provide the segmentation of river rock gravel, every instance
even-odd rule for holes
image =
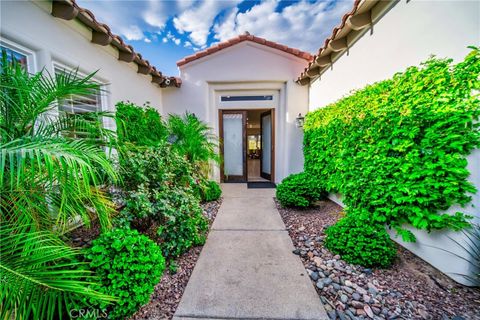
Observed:
[[[430,265],[401,246],[397,246],[398,258],[390,269],[371,269],[347,263],[324,247],[323,242],[325,236],[324,229],[333,224],[343,215],[342,208],[330,200],[318,202],[313,208],[304,210],[281,208],[277,201],[277,206],[295,247],[293,254],[299,255],[326,311],[330,319],[438,319],[443,320],[480,319],[480,289],[468,287],[458,284]]]

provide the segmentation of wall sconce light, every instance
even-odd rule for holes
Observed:
[[[304,119],[305,121],[304,115],[303,117],[301,113],[299,113],[295,120],[296,127],[299,128],[303,128],[304,124]]]

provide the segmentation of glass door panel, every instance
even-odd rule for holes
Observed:
[[[222,111],[221,114],[222,143],[223,159],[223,173],[225,182],[242,181],[246,181],[246,167],[245,163],[246,151],[246,136],[245,132],[246,124],[246,112],[242,111]]]
[[[269,111],[261,114],[261,134],[262,138],[261,169],[261,176],[266,179],[271,180],[272,174],[272,165],[273,143],[272,141],[273,137],[272,111]]]

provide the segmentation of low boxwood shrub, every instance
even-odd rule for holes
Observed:
[[[367,214],[366,219],[389,225],[406,241],[415,241],[413,233],[401,226],[405,224],[428,231],[445,228],[459,230],[469,225],[468,216],[461,212],[447,214],[441,213],[455,204],[467,205],[476,189],[469,179],[467,156],[480,145],[479,99],[480,50],[475,48],[461,63],[453,64],[451,59],[430,58],[419,67],[411,67],[389,79],[369,85],[329,105],[307,114],[304,127],[304,146],[305,170],[309,175],[321,177],[321,182],[328,191],[341,193],[343,203],[357,213]]]
[[[390,266],[393,262],[396,256],[396,248],[385,229],[384,225],[362,219],[358,219],[355,215],[348,215],[341,219],[334,225],[326,229],[325,246],[335,254],[340,254],[343,260],[353,264],[358,264],[367,267],[380,267],[385,268]],[[367,215],[358,215],[362,217]]]
[[[86,259],[89,263],[90,268],[94,271],[101,281],[94,289],[100,292],[117,297],[119,301],[112,305],[98,304],[100,308],[107,311],[110,319],[123,319],[132,315],[142,305],[148,302],[155,285],[159,282],[165,267],[165,261],[160,249],[152,240],[134,230],[126,229],[115,229],[101,235],[92,243],[92,247],[87,250]]]
[[[218,183],[217,182],[212,180],[208,180],[204,185],[201,191],[201,197],[202,201],[208,202],[218,200],[221,196],[222,192],[220,187]]]
[[[309,207],[316,201],[325,198],[327,194],[323,188],[319,185],[319,181],[304,172],[296,174],[292,174],[285,178],[276,188],[276,197],[282,207]]]

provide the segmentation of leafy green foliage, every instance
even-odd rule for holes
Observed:
[[[168,194],[177,190],[188,189],[195,181],[190,164],[182,157],[172,150],[168,144],[163,144],[156,147],[131,147],[122,153],[120,159],[120,164],[122,169],[121,174],[123,184],[122,186],[126,194],[126,206],[122,213],[129,220],[140,219],[150,217],[157,220],[161,219],[162,212],[168,211],[165,198]]]
[[[123,319],[130,316],[142,305],[148,302],[155,285],[159,282],[165,267],[165,262],[160,249],[153,241],[134,230],[124,229],[116,229],[103,234],[93,242],[92,246],[85,255],[91,268],[101,280],[101,285],[92,287],[103,293],[116,296],[119,300],[114,304],[108,307],[102,303],[98,305],[103,309],[107,308],[110,319]]]
[[[97,143],[98,134],[105,134],[101,137],[108,140],[112,135],[107,129],[99,133],[98,122],[81,115],[66,117],[63,113],[56,117],[48,116],[57,106],[57,102],[73,95],[83,95],[98,91],[98,85],[91,82],[93,74],[83,78],[78,77],[75,71],[59,74],[54,77],[40,72],[31,76],[18,64],[7,63],[5,55],[1,66],[0,133],[0,204],[2,221],[11,221],[16,224],[33,225],[40,229],[50,229],[54,226],[61,231],[68,226],[72,219],[79,215],[87,224],[92,216],[98,216],[103,227],[109,226],[110,204],[100,189],[100,170],[114,180],[117,176],[105,153]],[[60,134],[82,130],[84,138],[80,140],[68,134]],[[86,139],[92,134],[96,139]]]
[[[203,244],[204,234],[207,228],[207,223],[202,214],[202,210],[191,186],[195,184],[196,179],[191,164],[183,157],[173,150],[170,145],[164,144],[153,148],[132,148],[121,156],[122,177],[127,196],[125,208],[117,219],[124,225],[139,225],[139,219],[148,219],[160,225],[158,233],[161,248],[165,257],[177,256],[184,252],[193,245]]]
[[[114,302],[114,297],[89,289],[99,280],[92,272],[86,269],[85,263],[79,262],[80,251],[70,248],[51,232],[47,231],[34,231],[28,226],[9,227],[2,224],[0,228],[0,278],[2,282],[0,289],[0,299],[1,303],[0,314],[1,319],[60,319],[66,317],[67,309],[79,308],[78,296],[101,300],[105,303]]]
[[[141,107],[129,102],[120,102],[116,104],[116,122],[119,142],[124,142],[133,143],[140,146],[155,146],[165,141],[168,135],[166,127],[162,120],[160,115],[156,109],[147,104]]]
[[[200,187],[200,192],[202,201],[204,201],[208,202],[218,200],[221,196],[222,192],[220,187],[218,183],[215,181],[211,180],[207,180],[204,184],[204,185]]]
[[[285,178],[276,188],[276,197],[282,206],[283,207],[310,207],[314,202],[325,198],[327,194],[323,188],[319,185],[318,180],[303,172],[296,174],[292,174]]]
[[[459,212],[453,215],[438,213],[457,203],[465,206],[471,199],[470,194],[477,191],[467,179],[469,174],[466,157],[480,142],[479,120],[480,112],[478,98],[480,66],[480,54],[477,48],[461,62],[452,66],[452,60],[431,58],[419,67],[410,67],[405,72],[396,74],[393,78],[370,85],[326,107],[307,114],[304,139],[305,171],[310,175],[319,177],[328,191],[341,193],[349,216],[363,216],[380,224],[390,224],[407,240],[414,240],[414,234],[400,227],[406,223],[420,229],[429,230],[447,228],[458,230],[468,225],[466,216]]]
[[[197,198],[190,193],[184,190],[177,189],[173,192],[165,194],[163,199],[165,204],[164,210],[162,212],[163,216],[163,220],[157,231],[160,240],[159,244],[163,252],[166,257],[176,257],[188,250],[191,246],[203,245],[205,241],[205,233],[208,227],[208,224],[203,214]]]
[[[172,147],[180,154],[184,156],[193,164],[195,168],[199,170],[204,178],[207,178],[210,168],[210,161],[220,162],[220,158],[217,152],[217,139],[211,132],[211,128],[197,118],[194,114],[188,113],[182,116],[174,115],[170,115],[167,124],[168,129],[171,136]]]
[[[10,63],[4,53],[1,60],[0,73],[0,229],[1,252],[0,277],[2,283],[0,291],[1,313],[3,319],[62,319],[67,309],[74,306],[79,297],[94,297],[109,302],[112,298],[87,289],[94,280],[81,262],[76,261],[77,252],[58,240],[57,234],[64,232],[72,223],[80,218],[87,225],[92,218],[98,218],[103,229],[110,227],[110,214],[113,210],[101,187],[103,175],[114,181],[117,175],[101,146],[106,144],[113,137],[112,133],[97,126],[100,114],[90,115],[52,116],[56,111],[59,102],[74,95],[88,95],[100,91],[98,85],[91,81],[94,74],[80,78],[75,71],[62,73],[55,76],[42,72],[31,75],[14,61]]]
[[[364,219],[360,219],[356,216],[349,215],[341,219],[334,225],[326,229],[326,233],[325,246],[334,253],[341,255],[342,259],[353,264],[358,264],[367,267],[389,267],[394,261],[396,254],[396,248],[386,231],[383,225],[376,223],[372,223]]]

